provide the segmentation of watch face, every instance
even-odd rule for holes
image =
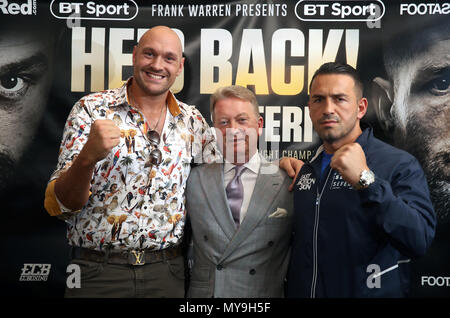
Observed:
[[[366,187],[369,185],[374,182],[374,175],[372,171],[363,170],[361,173],[360,182],[362,186]]]

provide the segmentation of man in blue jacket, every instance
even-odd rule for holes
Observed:
[[[294,241],[288,278],[287,297],[405,297],[409,288],[409,259],[425,254],[433,239],[436,221],[424,173],[416,159],[406,152],[395,148],[374,137],[371,128],[361,129],[360,121],[367,111],[368,100],[363,97],[363,85],[354,67],[333,62],[322,65],[315,73],[310,85],[309,111],[315,130],[323,142],[313,159],[302,167],[295,181],[294,196]]]

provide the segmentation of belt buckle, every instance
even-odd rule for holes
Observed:
[[[128,256],[129,262],[129,263],[135,266],[145,265],[145,252],[142,250],[132,250],[130,254],[129,252],[129,258]]]

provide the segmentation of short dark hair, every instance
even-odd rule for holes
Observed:
[[[347,64],[343,64],[336,62],[329,62],[320,66],[320,67],[314,74],[310,82],[309,91],[311,91],[312,84],[316,76],[320,75],[331,74],[336,74],[347,75],[353,78],[354,82],[355,82],[355,86],[361,95],[362,98],[363,92],[363,84],[358,73],[356,69],[351,66]]]

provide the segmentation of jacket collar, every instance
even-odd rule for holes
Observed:
[[[356,140],[355,142],[359,143],[364,150],[365,150],[367,145],[369,141],[373,136],[373,128],[369,126],[369,127],[364,128],[364,129],[361,134]],[[319,147],[316,151],[316,152],[314,156],[310,161],[311,163],[317,159],[324,150],[323,144],[319,146]]]
[[[366,149],[368,143],[373,136],[373,131],[372,127],[368,127],[364,129],[362,133],[356,140],[356,142],[360,144],[363,149]]]

